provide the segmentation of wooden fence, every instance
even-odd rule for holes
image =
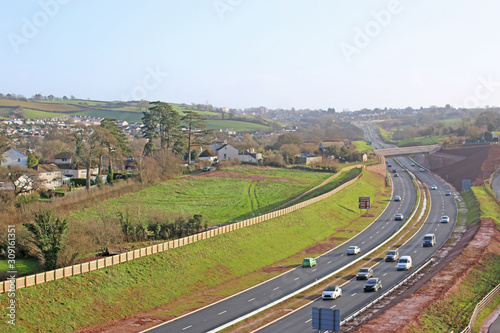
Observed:
[[[475,322],[479,313],[500,293],[500,284],[499,284],[478,303],[475,308],[472,315],[468,325],[461,333],[471,333]]]
[[[329,192],[308,200],[283,209],[278,210],[262,215],[234,223],[182,238],[115,255],[79,264],[14,279],[0,282],[0,293],[8,292],[23,288],[77,275],[119,264],[146,256],[184,246],[188,244],[192,243],[243,228],[275,218],[292,212],[320,201],[329,197],[357,181],[364,173],[360,173],[357,177],[343,184]],[[351,169],[354,167],[349,167],[345,169]],[[357,166],[364,168],[366,166]]]

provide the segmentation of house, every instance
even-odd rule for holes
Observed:
[[[257,164],[263,159],[262,154],[263,153],[259,153],[253,148],[252,148],[244,151],[242,155],[238,155],[238,159],[242,162],[253,163]]]
[[[54,159],[52,159],[52,162],[56,164],[71,164],[72,154],[68,152],[61,152],[63,153],[59,153],[54,156]]]
[[[63,176],[62,171],[56,164],[53,163],[49,164],[37,164],[36,168],[38,175],[39,184],[40,188],[51,189],[62,186],[63,184]]]
[[[306,152],[296,155],[296,159],[298,164],[303,164],[308,165],[322,162],[322,157],[317,157],[313,154],[311,153]]]
[[[209,145],[209,149],[216,153],[218,160],[222,161],[229,160],[238,159],[238,150],[227,143],[227,141],[224,141],[223,145],[217,143]]]
[[[62,171],[62,175],[67,177],[76,178],[86,178],[87,174],[87,171],[85,167],[74,165],[76,164],[57,164],[57,165]],[[90,168],[90,175],[92,176],[97,175],[99,171],[99,167],[92,167],[94,168]]]
[[[217,162],[217,154],[210,149],[205,149],[199,156],[199,160],[208,160],[213,163],[213,162]]]
[[[27,155],[16,149],[12,148],[7,151],[1,155],[0,166],[5,167],[15,166],[16,165],[22,167],[27,167],[27,165],[28,155]]]

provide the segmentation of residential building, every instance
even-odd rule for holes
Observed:
[[[226,143],[228,142],[226,141],[223,142],[225,143],[221,144],[216,143],[209,146],[209,149],[216,153],[218,160],[223,161],[235,159],[238,159],[238,150],[232,146]]]
[[[61,152],[63,153],[59,153],[54,156],[54,159],[52,159],[52,162],[56,164],[71,164],[72,156],[72,154],[68,152]]]
[[[244,151],[242,155],[238,155],[238,159],[242,162],[259,164],[258,163],[263,159],[262,154],[263,153],[258,153],[254,148],[252,148]]]
[[[40,188],[51,189],[62,186],[63,184],[63,176],[62,171],[56,164],[53,163],[49,164],[39,164],[35,167],[38,173],[39,186]]]
[[[28,155],[27,155],[16,149],[12,148],[7,151],[1,155],[0,164],[0,166],[5,167],[15,166],[16,165],[22,167],[27,167],[27,163]]]
[[[217,154],[210,149],[205,149],[199,156],[199,160],[208,160],[213,163],[216,162],[217,162]]]

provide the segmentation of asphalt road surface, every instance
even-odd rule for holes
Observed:
[[[400,177],[394,179],[394,194],[403,197],[399,202],[391,201],[383,214],[365,230],[352,239],[333,250],[317,258],[317,266],[310,268],[297,267],[289,272],[233,296],[222,301],[151,329],[147,332],[205,332],[210,331],[267,305],[295,291],[300,289],[337,270],[354,260],[358,256],[346,256],[347,247],[354,245],[360,246],[362,253],[372,249],[395,232],[405,221],[394,221],[394,214],[399,213],[404,214],[405,219],[409,216],[416,201],[416,193],[408,173],[401,173]]]

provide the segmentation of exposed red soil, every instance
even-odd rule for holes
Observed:
[[[478,145],[466,147],[453,148],[443,149],[436,153],[424,156],[418,155],[416,159],[431,169],[458,190],[462,190],[462,179],[470,179],[473,186],[482,184],[500,165],[500,145],[493,144],[491,145]]]
[[[374,332],[408,332],[421,331],[419,319],[423,311],[437,301],[445,298],[451,292],[457,289],[459,284],[471,269],[488,253],[500,254],[500,234],[493,219],[483,219],[480,224],[476,223],[468,227],[466,231],[450,252],[437,254],[440,258],[437,264],[424,270],[418,280],[409,283],[410,287],[400,294],[390,295],[385,305],[383,300],[380,305],[376,306],[371,315],[367,313],[365,318],[361,318],[356,322],[347,327],[345,331],[354,331],[359,333]],[[365,324],[361,324],[375,315],[377,316]]]

